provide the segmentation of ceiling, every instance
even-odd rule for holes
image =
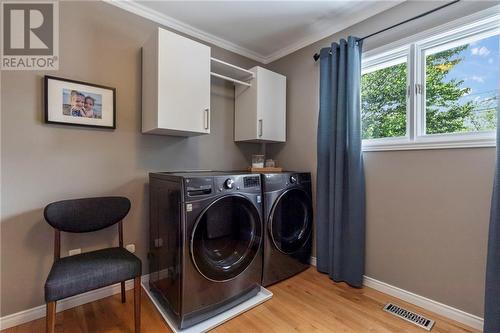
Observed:
[[[112,4],[171,28],[178,31],[263,63],[269,63],[308,45],[370,17],[399,4],[405,0],[387,1],[226,1],[147,1],[131,0],[125,1],[107,0]]]

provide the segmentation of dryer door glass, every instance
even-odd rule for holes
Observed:
[[[287,254],[295,252],[302,248],[311,237],[312,229],[312,205],[310,196],[306,194],[303,190],[297,189],[292,189],[283,193],[276,201],[270,213],[269,226],[269,231],[274,244],[279,250]]]
[[[237,195],[223,197],[215,201],[201,213],[193,229],[191,241],[191,254],[193,262],[200,273],[207,278],[214,281],[226,281],[237,276],[247,268],[259,252],[260,243],[262,238],[262,232],[261,221],[258,209],[246,198]]]

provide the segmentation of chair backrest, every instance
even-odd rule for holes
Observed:
[[[119,222],[128,214],[131,205],[129,199],[124,197],[98,197],[94,198],[89,198],[59,201],[47,205],[44,210],[44,217],[49,224],[56,229],[64,232],[81,233],[100,230]]]

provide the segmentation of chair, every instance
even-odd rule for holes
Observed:
[[[134,279],[134,311],[135,333],[140,333],[140,299],[141,295],[140,278],[142,269],[140,259],[123,248],[123,229],[122,220],[128,213],[130,209],[130,201],[123,197],[98,197],[54,202],[46,206],[44,212],[45,220],[55,229],[54,248],[54,262],[45,284],[45,297],[47,310],[46,319],[46,333],[53,333],[55,328],[56,302],[65,298],[102,287],[121,282],[121,302],[126,303],[125,286],[125,280]],[[67,257],[60,258],[60,232],[82,233],[95,231],[103,229],[118,222],[119,242],[119,247],[103,249]]]

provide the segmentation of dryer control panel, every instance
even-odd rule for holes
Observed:
[[[263,174],[263,188],[264,192],[271,192],[280,190],[285,188],[303,185],[311,183],[311,177],[310,173],[302,172],[284,172],[282,173],[275,173]]]

